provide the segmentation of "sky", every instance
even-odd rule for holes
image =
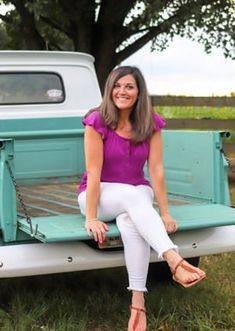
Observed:
[[[146,80],[148,88],[150,94],[155,95],[163,95],[167,94],[174,95],[201,96],[215,96],[230,95],[231,92],[235,92],[235,60],[225,58],[221,49],[213,49],[212,53],[208,54],[204,51],[203,46],[186,38],[176,37],[167,49],[161,52],[150,52],[150,46],[147,45],[127,59],[122,64],[134,65],[140,68]]]
[[[235,60],[225,58],[221,49],[213,49],[212,53],[208,54],[204,51],[203,46],[196,42],[180,37],[176,37],[166,50],[159,52],[155,51],[151,53],[149,44],[144,47],[123,62],[122,64],[134,65],[140,68],[146,80],[150,95],[163,95],[167,94],[174,95],[199,96],[221,96],[225,95],[229,96],[231,92],[235,92]],[[0,12],[4,14],[5,6],[0,6]]]

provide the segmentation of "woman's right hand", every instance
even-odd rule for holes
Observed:
[[[87,220],[85,223],[85,228],[89,235],[93,234],[94,239],[97,243],[97,240],[101,245],[105,240],[105,234],[109,229],[106,223],[97,219],[95,220]]]

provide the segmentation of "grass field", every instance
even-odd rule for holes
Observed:
[[[223,107],[219,108],[211,107],[154,107],[154,110],[166,118],[175,118],[200,119],[204,118],[221,119],[235,119],[235,107]]]
[[[0,331],[125,331],[129,314],[128,310],[130,295],[125,289],[127,285],[126,272],[124,268],[72,273],[68,274],[1,280],[0,291]],[[235,331],[235,266],[234,262],[235,253],[227,253],[220,255],[201,258],[201,265],[207,272],[208,277],[204,282],[190,289],[184,289],[168,281],[157,281],[153,271],[150,275],[148,286],[149,292],[146,297],[148,314],[148,331]]]

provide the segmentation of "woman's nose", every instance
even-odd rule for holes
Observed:
[[[124,94],[126,91],[125,86],[120,86],[120,88],[119,93]]]

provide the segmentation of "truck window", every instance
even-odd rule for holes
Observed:
[[[57,103],[63,102],[65,96],[63,84],[61,77],[57,73],[31,72],[0,72],[0,105],[25,104]]]

